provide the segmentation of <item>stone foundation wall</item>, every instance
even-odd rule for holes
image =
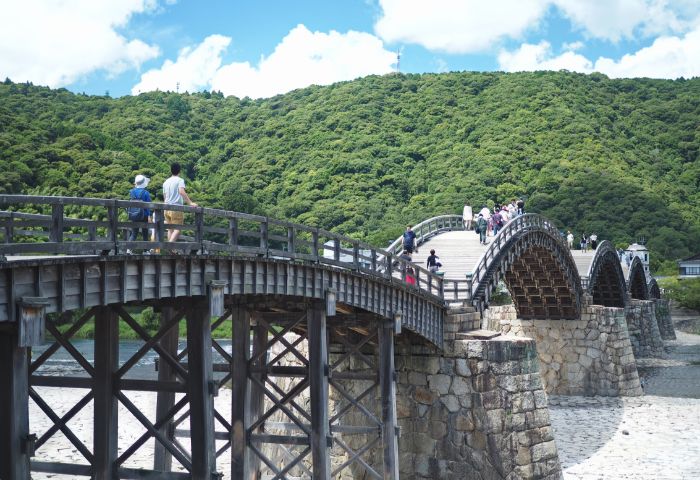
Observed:
[[[549,418],[546,394],[542,388],[534,341],[527,339],[502,337],[494,340],[455,340],[453,349],[447,352],[417,351],[414,346],[397,349],[396,364],[398,375],[397,414],[402,433],[399,442],[401,479],[517,479],[532,478],[559,479],[562,475]]]
[[[634,396],[642,394],[639,378],[627,328],[624,309],[591,305],[583,306],[581,320],[519,320],[514,305],[488,308],[485,313],[484,323],[489,329],[499,331],[508,336],[527,337],[535,339],[540,365],[540,374],[546,393],[573,395]]]
[[[667,299],[654,299],[655,307],[655,314],[659,331],[662,339],[665,340],[675,340],[676,336],[675,331],[671,317],[670,308],[670,301]]]
[[[656,303],[652,300],[642,300],[632,299],[629,304],[625,309],[626,318],[631,344],[636,358],[645,357],[663,356],[664,352],[663,346],[663,342],[656,317]]]

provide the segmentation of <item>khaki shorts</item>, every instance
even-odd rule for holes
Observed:
[[[165,224],[184,224],[184,212],[180,211],[176,211],[166,210],[165,213]]]

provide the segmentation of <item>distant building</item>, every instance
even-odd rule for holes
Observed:
[[[648,282],[651,278],[649,266],[649,252],[647,248],[642,244],[634,243],[629,245],[625,251],[625,253],[628,257],[630,261],[635,257],[639,257],[644,267],[645,277]]]
[[[700,277],[700,253],[685,259],[678,261],[679,269],[679,276],[682,278],[691,278]]]

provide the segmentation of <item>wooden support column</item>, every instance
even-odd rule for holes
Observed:
[[[211,347],[210,308],[210,302],[205,297],[198,301],[194,301],[186,313],[187,329],[188,363],[188,383],[187,387],[190,404],[190,417],[192,468],[192,480],[209,480],[215,475],[215,454],[213,389],[214,385]]]
[[[172,456],[168,450],[159,442],[155,440],[154,457],[154,470],[165,472],[170,472],[172,468]],[[175,401],[175,393],[167,391],[159,391],[157,394],[156,417],[157,421],[164,417],[174,405]],[[161,338],[160,345],[164,351],[170,354],[173,358],[177,358],[178,344],[178,328],[175,326]],[[158,364],[158,382],[168,382],[175,381],[176,377],[170,364],[161,355]],[[161,317],[160,324],[161,328],[172,320],[175,313],[175,308],[168,306],[161,308]],[[175,435],[171,419],[160,428],[160,432],[171,441]]]
[[[94,348],[95,354],[94,399],[94,466],[94,480],[111,480],[117,478],[116,463],[118,456],[118,406],[114,376],[118,368],[118,356],[119,340],[118,317],[117,313],[109,307],[98,307],[96,311],[94,320],[95,324],[95,335]]]
[[[251,467],[247,453],[247,431],[250,420],[249,414],[250,400],[250,384],[248,378],[248,362],[250,358],[250,314],[242,305],[233,305],[232,310],[232,361],[231,365],[232,381],[232,398],[231,479],[251,480]]]
[[[326,305],[322,303],[315,303],[308,311],[309,377],[311,409],[311,442],[313,466],[313,480],[330,480],[330,438],[328,411],[329,388],[328,383],[328,344],[326,318]]]
[[[14,328],[7,331],[0,331],[0,480],[30,480],[30,458],[33,454],[34,436],[29,434],[28,394],[29,382],[29,347],[19,345],[24,342],[19,328]],[[39,307],[40,315],[35,314],[34,307],[26,304],[20,304],[19,309],[18,322],[28,327],[30,331],[36,331],[35,321],[43,316],[43,306]]]
[[[382,322],[379,327],[379,358],[382,419],[383,460],[383,479],[388,480],[399,480],[398,453],[396,402],[395,370],[394,363],[394,334],[397,329],[397,321],[400,329],[401,315],[391,321]]]
[[[267,328],[257,322],[253,328],[252,354],[254,358],[261,353],[263,354],[253,367],[262,367],[266,366],[268,358],[267,346],[268,338],[268,332]],[[264,407],[264,393],[260,387],[249,381],[249,393],[250,397],[248,422],[252,423],[262,414]],[[250,477],[245,480],[260,480],[260,473],[261,463],[260,459],[247,448]],[[260,382],[264,384],[266,375],[262,373],[256,373],[254,374]],[[262,433],[262,427],[258,427],[258,430],[251,433]],[[259,450],[262,445],[255,445]],[[254,312],[253,319],[257,316]]]

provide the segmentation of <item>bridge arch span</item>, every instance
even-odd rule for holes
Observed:
[[[594,304],[609,307],[616,307],[620,308],[624,307],[627,301],[627,288],[624,273],[622,269],[616,249],[610,241],[605,240],[598,245],[596,252],[587,274],[587,280],[584,285],[587,283],[587,292],[592,295]]]
[[[635,257],[632,261],[628,272],[627,287],[630,297],[634,299],[645,300],[649,300],[649,291],[643,264],[639,258]]]
[[[510,221],[493,240],[477,265],[471,277],[472,284],[470,287],[472,304],[481,308],[488,305],[490,296],[501,279],[505,281],[520,319],[579,319],[583,289],[576,265],[566,244],[558,231],[549,220],[539,215],[527,214]]]

